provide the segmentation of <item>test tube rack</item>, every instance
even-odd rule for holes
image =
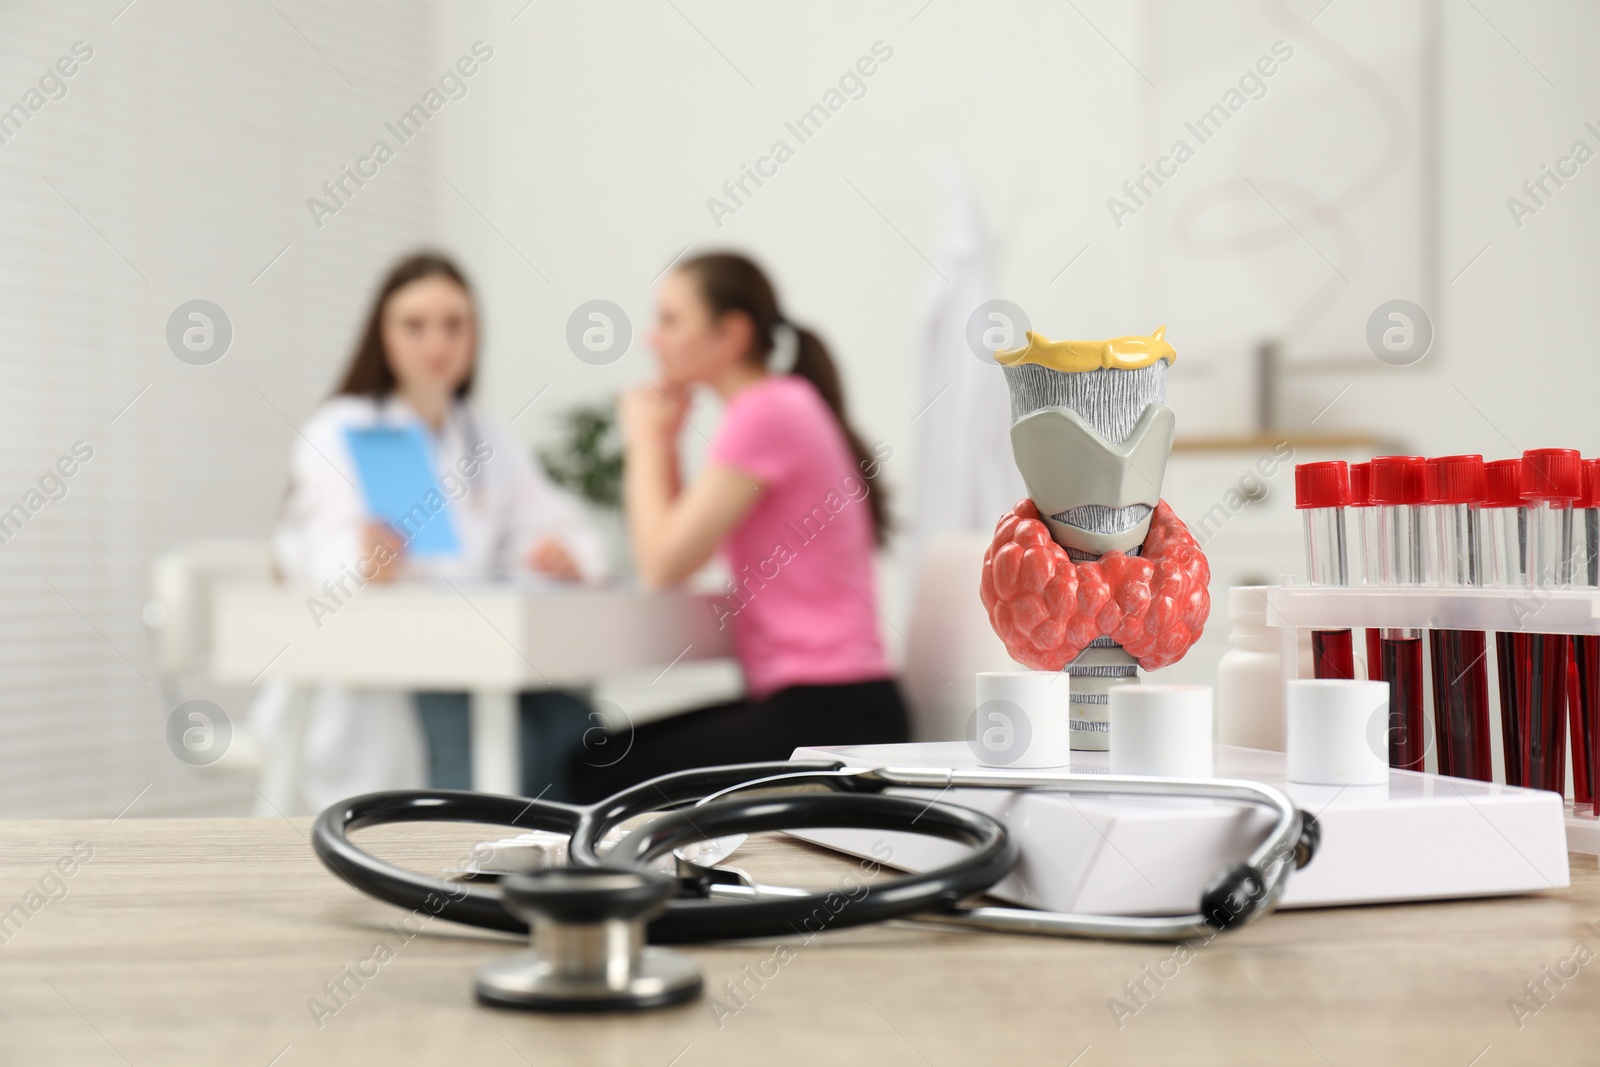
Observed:
[[[1310,676],[1310,632],[1314,629],[1448,629],[1468,631],[1568,635],[1600,635],[1600,588],[1379,587],[1365,586],[1341,587],[1285,584],[1267,589],[1267,624],[1280,629],[1285,680]],[[1567,847],[1572,851],[1600,855],[1600,819],[1588,806],[1578,807],[1566,799]],[[1495,656],[1488,656],[1490,702],[1498,702]],[[1490,717],[1496,754],[1500,751],[1497,707]],[[1431,707],[1431,691],[1424,703]],[[1496,779],[1503,782],[1503,770]]]

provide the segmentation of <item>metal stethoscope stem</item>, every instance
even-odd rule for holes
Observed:
[[[1189,779],[1050,773],[883,767],[866,769],[843,768],[825,775],[873,783],[882,788],[938,789],[940,798],[950,789],[1017,789],[1044,788],[1085,794],[1159,796],[1247,802],[1275,811],[1274,828],[1243,864],[1234,864],[1219,870],[1202,893],[1202,910],[1188,915],[1154,917],[1081,915],[1022,908],[984,906],[925,913],[897,921],[1024,934],[1163,942],[1208,939],[1218,931],[1245,925],[1274,909],[1284,893],[1290,871],[1308,861],[1317,844],[1318,830],[1313,816],[1299,811],[1282,791],[1251,781],[1227,779]],[[708,896],[744,900],[791,898],[806,893],[802,890],[750,884],[712,884]],[[775,776],[733,786],[706,797],[702,803],[744,792],[779,788],[798,779],[817,780],[818,774]]]

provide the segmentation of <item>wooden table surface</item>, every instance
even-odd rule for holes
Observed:
[[[1574,854],[1571,888],[1517,899],[1288,912],[1175,957],[1173,948],[957,932],[900,925],[837,931],[806,941],[723,944],[689,949],[706,971],[709,998],[687,1006],[634,1016],[540,1016],[478,1007],[468,999],[476,967],[517,945],[515,939],[434,921],[406,941],[391,925],[403,912],[359,895],[319,865],[307,842],[309,819],[116,820],[0,823],[0,909],[22,908],[0,927],[0,1064],[295,1066],[310,1064],[643,1065],[815,1063],[861,1065],[1339,1064],[1600,1064],[1600,878],[1593,858]],[[834,885],[856,862],[782,838],[748,844],[735,861],[769,882]],[[417,825],[371,831],[361,838],[380,855],[435,871],[460,858],[481,832],[467,826]],[[374,975],[337,1002],[323,991],[344,969],[383,955]],[[723,988],[746,970],[768,976],[735,1001]],[[1529,981],[1544,982],[1543,1005],[1527,997]],[[1147,992],[1131,998],[1124,984],[1142,982]]]

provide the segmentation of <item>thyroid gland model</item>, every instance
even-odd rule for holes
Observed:
[[[1164,339],[1164,326],[1152,335],[1119,337],[1104,341],[1050,341],[1030,331],[1024,348],[996,353],[1010,387],[1012,452],[1029,494],[1001,518],[983,562],[980,595],[992,626],[1014,660],[1035,671],[1067,671],[1070,681],[1071,744],[1074,749],[1107,749],[1109,689],[1137,680],[1137,667],[1153,670],[1178,661],[1198,639],[1209,613],[1209,565],[1196,540],[1160,496],[1174,431],[1174,414],[1164,403],[1166,374],[1177,353]]]

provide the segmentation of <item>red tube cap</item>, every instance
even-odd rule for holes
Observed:
[[[1485,507],[1504,508],[1520,507],[1522,503],[1521,494],[1521,459],[1505,459],[1485,463],[1486,487]]]
[[[1474,454],[1432,458],[1428,460],[1425,479],[1427,500],[1431,504],[1453,505],[1483,503],[1487,492],[1485,466],[1481,455]]]
[[[1371,462],[1369,478],[1370,497],[1373,505],[1419,505],[1427,502],[1425,480],[1426,458],[1414,456],[1386,456],[1374,458]]]
[[[1351,506],[1363,507],[1371,505],[1370,492],[1370,461],[1350,464],[1349,469],[1349,476],[1351,491]]]
[[[1521,495],[1524,500],[1570,501],[1581,496],[1583,486],[1582,463],[1579,451],[1568,449],[1532,449],[1524,452],[1521,481]]]
[[[1582,461],[1582,493],[1574,504],[1575,508],[1591,509],[1600,508],[1600,459]]]
[[[1347,461],[1338,460],[1300,464],[1295,467],[1296,509],[1342,507],[1349,504],[1351,497],[1349,473]]]

